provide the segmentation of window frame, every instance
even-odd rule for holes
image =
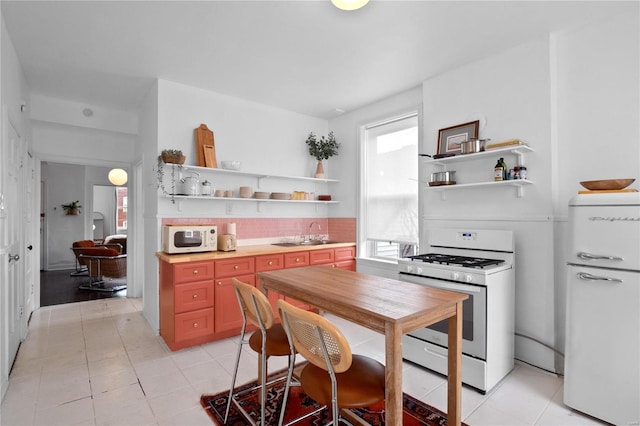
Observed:
[[[367,213],[366,184],[365,179],[367,172],[367,160],[366,155],[367,131],[373,128],[393,123],[405,119],[413,117],[417,117],[418,135],[417,147],[419,152],[422,146],[422,132],[423,128],[422,113],[422,107],[419,105],[391,114],[386,115],[386,117],[360,126],[359,133],[359,152],[360,158],[359,177],[359,201],[357,217],[358,217],[358,246],[361,248],[359,257],[375,261],[390,262],[397,263],[398,257],[380,256],[374,248],[377,241],[384,244],[383,240],[368,238],[367,233]],[[415,242],[399,241],[391,241],[388,243],[398,243],[397,250],[401,250],[400,246],[407,244],[414,244],[413,254],[419,253],[420,227],[420,219],[422,216],[422,206],[419,194],[419,186],[417,182],[416,187],[416,195],[418,199],[418,228]],[[417,157],[415,161],[419,161]]]

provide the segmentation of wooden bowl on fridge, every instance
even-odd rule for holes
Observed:
[[[620,190],[625,188],[631,184],[636,180],[634,179],[606,179],[608,180],[603,180],[583,181],[579,183],[584,187],[589,190]]]

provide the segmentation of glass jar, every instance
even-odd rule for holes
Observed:
[[[211,196],[212,194],[212,187],[210,182],[206,180],[202,182],[202,188],[201,195],[204,196]]]
[[[527,179],[527,168],[524,166],[520,166],[520,179]]]

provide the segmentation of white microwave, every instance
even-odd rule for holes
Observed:
[[[170,254],[217,251],[217,226],[213,225],[164,225],[162,231],[162,250],[166,253]]]

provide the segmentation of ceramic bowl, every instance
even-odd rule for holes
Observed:
[[[239,170],[241,165],[241,161],[224,160],[222,161],[221,162],[221,166],[223,169],[234,170]]]

